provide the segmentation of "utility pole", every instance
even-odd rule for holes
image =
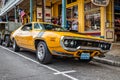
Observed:
[[[16,11],[17,8],[15,4],[14,10],[14,14],[15,22],[17,22],[17,9]]]
[[[45,0],[42,0],[42,20],[44,23],[45,19]]]
[[[8,22],[8,13],[6,13],[6,22]]]
[[[65,28],[66,28],[66,0],[62,0],[62,17],[61,15],[62,19],[62,27]]]
[[[33,20],[33,0],[30,0],[30,22],[34,21]]]

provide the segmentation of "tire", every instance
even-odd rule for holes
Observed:
[[[10,46],[10,37],[9,36],[5,36],[5,46],[8,47]]]
[[[0,39],[0,45],[2,45],[2,39]]]
[[[15,40],[13,40],[13,49],[15,52],[19,52],[20,50],[20,48],[17,44]]]
[[[44,42],[39,42],[37,46],[37,50],[36,53],[38,61],[43,64],[47,64],[51,63],[52,59],[52,56],[50,52],[47,47],[46,43]]]

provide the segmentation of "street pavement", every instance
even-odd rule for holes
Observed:
[[[70,59],[54,58],[52,64],[45,65],[41,64],[36,60],[36,56],[34,52],[30,52],[25,50],[20,50],[22,51],[18,52],[17,53],[12,50],[12,48],[8,48],[1,46],[0,47],[0,80],[120,80],[120,75],[119,77],[120,71],[120,67],[111,66],[109,65],[103,64],[96,62],[92,61],[89,63],[85,63],[77,61],[78,60]]]

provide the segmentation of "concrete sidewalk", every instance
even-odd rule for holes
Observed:
[[[92,60],[94,61],[101,62],[101,63],[108,64],[114,66],[120,67],[120,43],[113,43],[113,45],[111,51],[110,51],[106,54],[104,55],[107,57],[102,58],[96,57]]]

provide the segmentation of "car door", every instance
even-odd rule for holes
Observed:
[[[11,36],[14,36],[15,40],[17,44],[17,45],[21,47],[22,45],[23,40],[22,37],[23,32],[22,34],[23,30],[21,28],[25,27],[23,26],[14,32],[16,33]]]
[[[27,31],[26,31],[24,36],[27,36],[23,39],[27,41],[25,41],[26,48],[33,50],[34,50],[33,47],[34,49],[34,45],[33,32],[34,32],[33,28],[33,24],[31,23],[32,24],[28,24],[27,27],[29,27]]]
[[[30,42],[32,39],[32,34],[31,36],[32,28],[32,24],[30,23],[31,24],[26,24],[21,30],[21,37],[20,35],[21,42],[21,46],[25,48],[28,48],[29,49]]]

